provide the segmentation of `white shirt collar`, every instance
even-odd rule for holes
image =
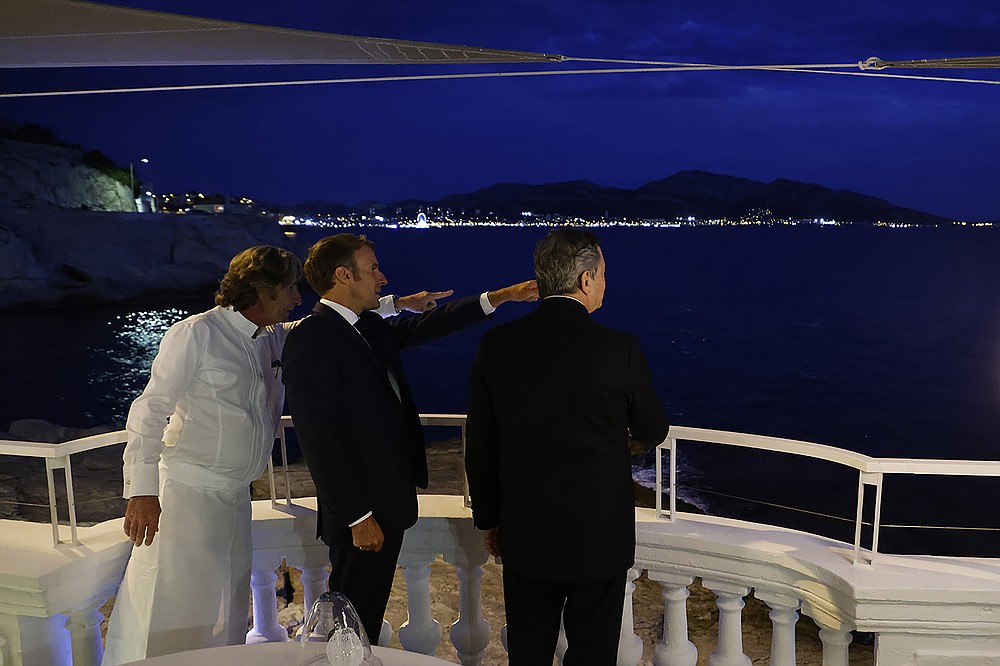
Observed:
[[[259,332],[265,332],[269,329],[265,327],[260,327],[240,313],[236,311],[231,307],[220,307],[219,308],[223,314],[224,318],[238,331],[252,338],[257,336]]]
[[[345,318],[348,323],[353,326],[358,322],[359,316],[352,310],[341,304],[328,299],[321,298],[319,302],[331,308]]]

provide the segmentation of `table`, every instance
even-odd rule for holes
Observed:
[[[184,652],[147,659],[131,663],[143,666],[329,666],[325,653],[325,643],[308,643],[304,647],[295,641],[218,647]],[[374,647],[373,652],[381,661],[384,666],[455,666],[449,662],[430,656],[390,648]]]

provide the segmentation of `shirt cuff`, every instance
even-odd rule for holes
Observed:
[[[373,310],[383,318],[394,316],[400,314],[395,305],[395,295],[388,295],[380,298],[379,301],[379,306]]]
[[[368,511],[365,515],[353,522],[349,524],[349,527],[353,527],[357,525],[366,520],[373,515],[373,511]]]
[[[483,292],[480,297],[480,304],[484,312],[484,314],[489,315],[493,313],[496,309],[490,302],[488,296],[488,292]]]
[[[158,496],[159,484],[158,463],[140,464],[124,466],[123,471],[124,488],[123,493],[123,498],[128,499],[134,496]]]

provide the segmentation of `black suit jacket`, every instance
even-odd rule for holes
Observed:
[[[477,297],[458,300],[417,317],[399,317],[386,321],[372,311],[363,313],[354,329],[339,313],[319,302],[311,314],[289,332],[282,355],[282,372],[297,437],[316,485],[319,511],[318,534],[329,545],[335,533],[371,510],[383,529],[401,531],[413,525],[417,517],[415,487],[426,487],[428,479],[424,442],[419,417],[401,363],[399,350],[421,344],[456,331],[486,318]],[[399,385],[401,399],[396,396],[386,370],[391,369]]]
[[[628,435],[650,446],[661,443],[669,427],[664,408],[654,388],[648,365],[636,337],[595,323],[581,303],[569,298],[548,298],[533,313],[484,334],[474,368],[469,400],[466,465],[476,527],[483,529],[498,527],[502,561],[524,577],[557,582],[584,582],[615,576],[634,564],[635,531],[633,487]]]

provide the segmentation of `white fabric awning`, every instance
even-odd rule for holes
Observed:
[[[72,0],[0,0],[0,68],[211,65],[502,63],[561,61],[563,56],[526,52],[332,34],[210,19]]]

